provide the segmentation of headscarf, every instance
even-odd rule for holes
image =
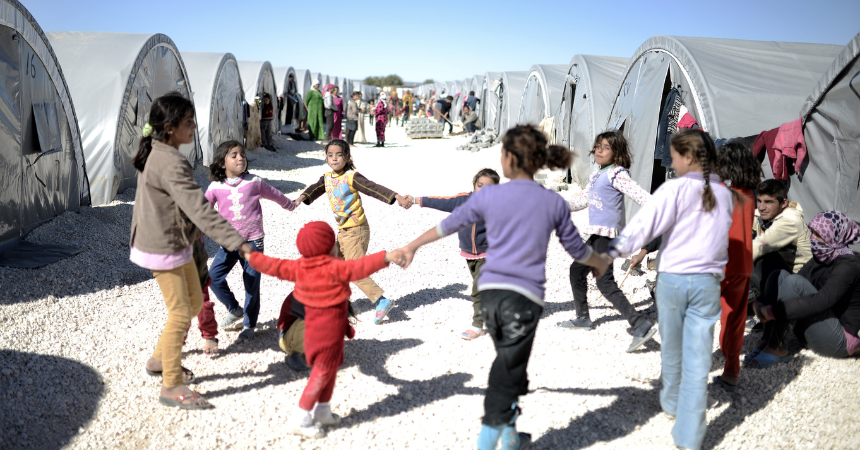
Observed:
[[[378,103],[381,102],[385,102],[387,99],[387,95],[385,92],[381,92],[379,95]]]
[[[334,87],[334,85],[332,84],[327,84],[325,87],[325,91],[328,92],[330,92]]]
[[[814,237],[810,240],[812,253],[816,260],[823,263],[829,263],[839,256],[844,255],[852,255],[853,251],[847,245],[860,243],[860,225],[849,218],[843,213],[839,211],[827,211],[818,214],[808,223],[808,227],[816,232],[825,242],[820,241]]]

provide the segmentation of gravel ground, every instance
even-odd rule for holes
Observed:
[[[86,251],[38,270],[0,269],[0,448],[152,448],[453,449],[474,448],[482,411],[482,394],[494,354],[489,337],[466,343],[457,336],[471,323],[470,277],[454,235],[424,248],[407,272],[392,266],[373,277],[396,304],[387,323],[373,326],[371,303],[355,288],[352,295],[359,318],[356,340],[348,341],[332,405],[345,420],[322,440],[306,440],[284,433],[284,421],[295,408],[308,374],[290,372],[277,345],[276,313],[293,284],[263,277],[260,322],[254,341],[236,345],[237,331],[221,332],[221,354],[213,359],[201,353],[203,342],[193,322],[183,363],[202,381],[197,387],[217,408],[189,413],[158,405],[159,379],[147,376],[143,369],[166,319],[160,292],[150,273],[128,262],[128,235],[134,191],[129,189],[110,205],[64,214],[30,233],[28,241],[75,244]],[[536,449],[619,448],[672,448],[670,419],[660,411],[658,398],[660,367],[659,337],[635,354],[623,353],[629,342],[625,323],[592,285],[588,296],[597,329],[588,333],[559,330],[554,323],[571,318],[573,309],[567,275],[571,259],[556,241],[549,247],[547,304],[530,363],[530,394],[523,398],[519,429],[532,433]],[[860,397],[856,359],[832,360],[795,347],[795,360],[765,371],[743,370],[740,390],[732,396],[712,386],[705,448],[857,448],[860,424],[856,419]],[[454,150],[468,138],[409,141],[399,127],[389,128],[389,145],[382,149],[359,145],[354,151],[355,164],[364,175],[404,195],[448,195],[469,190],[472,175],[484,166],[499,169],[499,145],[473,153]],[[293,198],[326,171],[321,148],[313,143],[288,141],[278,137],[279,152],[250,151],[252,171]],[[446,216],[441,212],[415,208],[408,211],[367,198],[364,203],[372,230],[370,252],[402,246]],[[314,219],[332,222],[329,204],[323,199],[290,213],[264,201],[267,255],[296,259],[295,237],[300,225]],[[657,317],[645,284],[655,273],[629,278],[622,288],[635,305]],[[720,373],[724,362],[715,341],[712,376]],[[229,280],[237,295],[242,292],[240,273],[235,269]],[[197,168],[198,181],[206,187],[206,168]],[[574,214],[575,223],[585,224],[586,212]],[[617,280],[624,276],[619,259],[615,266]],[[208,250],[213,257],[218,245],[208,242]],[[216,302],[219,321],[226,309]],[[747,338],[745,353],[754,345],[754,338]]]

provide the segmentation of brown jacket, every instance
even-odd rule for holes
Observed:
[[[144,169],[138,176],[130,237],[130,245],[144,252],[158,254],[173,254],[190,246],[199,236],[198,228],[226,249],[234,250],[245,241],[236,230],[214,209],[193,177],[192,167],[177,149],[153,139],[153,147]]]

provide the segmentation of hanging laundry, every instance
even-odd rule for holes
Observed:
[[[766,149],[775,180],[788,180],[790,176],[786,159],[792,159],[794,171],[799,173],[803,162],[807,155],[805,140],[802,131],[802,119],[798,119],[784,124],[779,127],[761,133],[754,143],[752,148],[754,155],[758,156],[762,149]]]
[[[683,128],[698,129],[699,125],[693,116],[688,113],[682,116],[682,117],[678,123],[678,128]]]
[[[663,167],[671,167],[670,143],[672,134],[677,132],[677,125],[680,115],[680,111],[683,106],[678,90],[673,87],[667,95],[666,99],[658,126],[657,135],[657,141],[654,154],[654,158],[661,161]]]
[[[780,180],[787,180],[787,174],[783,174],[775,169],[775,155],[773,149],[775,139],[778,132],[778,128],[774,128],[774,129],[762,132],[756,139],[753,144],[752,149],[754,156],[758,157],[762,150],[766,150],[775,179]]]

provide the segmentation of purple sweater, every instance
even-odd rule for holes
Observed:
[[[278,190],[264,182],[260,177],[248,174],[244,174],[237,183],[231,185],[227,182],[212,182],[207,189],[205,196],[213,206],[217,208],[219,212],[240,234],[247,241],[257,240],[264,236],[262,209],[260,201],[261,198],[273,201],[286,210],[292,211],[295,207],[292,201]]]
[[[486,254],[486,264],[482,267],[478,283],[478,291],[501,289],[516,292],[543,306],[546,277],[545,271],[547,250],[551,233],[555,231],[560,242],[574,259],[582,261],[590,257],[592,249],[584,243],[571,219],[568,204],[557,193],[548,190],[531,180],[513,180],[503,184],[486,186],[471,196],[469,200],[457,208],[437,226],[437,232],[442,238],[483,219],[486,226],[488,247]]]
[[[690,172],[678,178],[665,182],[632,219],[617,238],[611,241],[609,254],[613,257],[627,256],[637,252],[656,237],[663,236],[657,263],[658,272],[677,274],[716,274],[723,280],[728,257],[728,235],[734,206],[731,192],[721,182],[717,175],[710,175],[710,185],[716,198],[716,205],[709,213],[702,209],[702,194],[704,190],[703,176],[702,172]]]

